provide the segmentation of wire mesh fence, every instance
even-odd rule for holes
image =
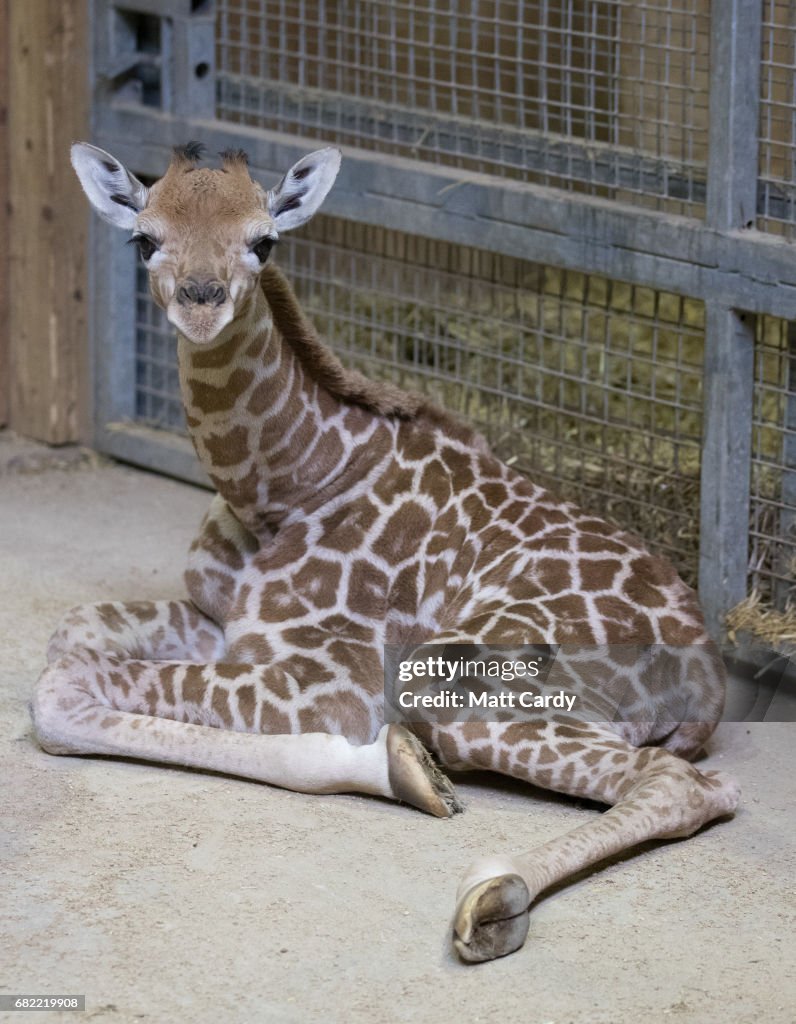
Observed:
[[[758,320],[755,359],[755,396],[751,484],[752,500],[750,535],[750,590],[756,592],[767,605],[783,609],[796,595],[796,324],[769,317],[763,317]]]
[[[341,5],[324,0],[219,0],[217,24],[218,116],[222,119],[611,198],[697,216],[702,213],[705,196],[709,21],[703,0],[536,0],[412,0],[401,2],[357,0]]]
[[[760,136],[758,206],[758,227],[791,238],[796,237],[796,2],[792,0],[764,0],[761,65]]]
[[[135,409],[136,419],[142,423],[164,429],[185,430],[185,417],[179,389],[176,340],[174,330],[168,322],[164,313],[152,300],[149,290],[147,271],[140,264],[136,270],[136,308]]]

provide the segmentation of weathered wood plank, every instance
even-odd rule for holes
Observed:
[[[86,312],[86,268],[88,215],[68,159],[70,142],[88,133],[88,0],[39,0],[35,3],[8,3],[10,212],[8,220],[10,261],[9,356],[9,422],[20,432],[51,443],[64,443],[86,435],[88,428],[88,370]]]
[[[9,172],[8,161],[8,14],[9,0],[0,0],[0,238],[8,239]],[[0,244],[0,428],[6,424],[8,415],[9,361],[8,300],[9,256],[7,244]]]

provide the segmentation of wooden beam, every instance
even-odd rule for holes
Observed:
[[[0,0],[0,239],[8,239],[9,174],[8,149],[8,71],[9,55],[8,34],[9,0]],[[9,290],[9,253],[7,244],[0,244],[0,428],[7,423],[9,390],[9,321],[8,312]]]
[[[9,388],[10,424],[16,431],[52,443],[75,441],[88,435],[87,275],[86,270],[88,217],[85,203],[69,163],[69,146],[73,140],[87,137],[89,101],[88,74],[88,0],[38,0],[34,4],[5,1],[8,6],[9,76],[10,230]]]

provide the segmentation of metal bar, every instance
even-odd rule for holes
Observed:
[[[126,246],[120,232],[96,218],[92,218],[92,253],[90,291],[92,296],[90,332],[95,368],[95,422],[100,427],[113,420],[133,420],[135,416],[136,347],[135,272],[136,255],[132,246]]]
[[[203,5],[200,13],[174,19],[172,45],[172,80],[173,84],[172,107],[175,114],[202,118],[215,116],[216,90],[214,69],[215,37],[215,14],[212,2]]]
[[[719,639],[726,611],[746,596],[747,589],[754,371],[755,322],[752,314],[737,312],[746,305],[739,294],[706,296],[703,435],[701,471],[699,590],[709,630]],[[711,7],[711,68],[707,226],[718,232],[736,232],[753,227],[757,200],[760,49],[762,14],[762,0],[713,0]]]
[[[451,168],[420,165],[405,158],[345,149],[342,172],[324,207],[324,212],[351,220],[374,224],[555,266],[608,276],[745,310],[796,319],[796,262],[793,245],[755,230],[718,230],[694,219],[645,211],[599,198],[582,196]],[[161,175],[167,165],[172,145],[197,137],[213,151],[240,145],[248,151],[253,174],[272,185],[295,160],[319,145],[314,141],[215,121],[164,117],[155,110],[117,105],[99,111],[97,143],[143,174]]]
[[[94,0],[94,6],[106,9],[116,7],[130,13],[152,14],[161,17],[177,17],[188,14],[191,9],[191,0],[122,0],[116,3],[111,0]]]
[[[782,443],[782,459],[783,471],[781,493],[782,508],[779,515],[779,535],[782,540],[775,569],[781,573],[784,579],[775,584],[775,596],[779,599],[776,604],[784,607],[789,598],[796,597],[796,518],[796,323],[791,322],[787,324],[786,380],[787,392]]]
[[[710,87],[707,223],[717,230],[751,228],[754,224],[757,202],[758,144],[762,0],[713,0],[711,7],[711,81]]]
[[[718,639],[722,634],[724,613],[747,595],[749,510],[750,506],[751,425],[754,372],[754,318],[711,303],[706,308],[704,383],[703,442],[701,467],[699,591],[710,632]]]
[[[191,442],[188,438],[170,432],[123,422],[111,422],[100,426],[96,435],[96,445],[99,450],[123,461],[139,466],[156,470],[203,487],[213,489],[197,458]]]

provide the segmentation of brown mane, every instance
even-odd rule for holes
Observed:
[[[337,398],[362,407],[376,414],[406,420],[422,420],[441,428],[451,437],[470,443],[476,443],[486,451],[489,445],[478,433],[445,410],[418,393],[406,391],[390,383],[373,381],[357,371],[346,368],[337,357],[320,338],[314,326],[305,315],[288,281],[277,267],[268,264],[261,277],[261,288],[271,310],[276,328],[298,357],[305,369],[317,383]]]

